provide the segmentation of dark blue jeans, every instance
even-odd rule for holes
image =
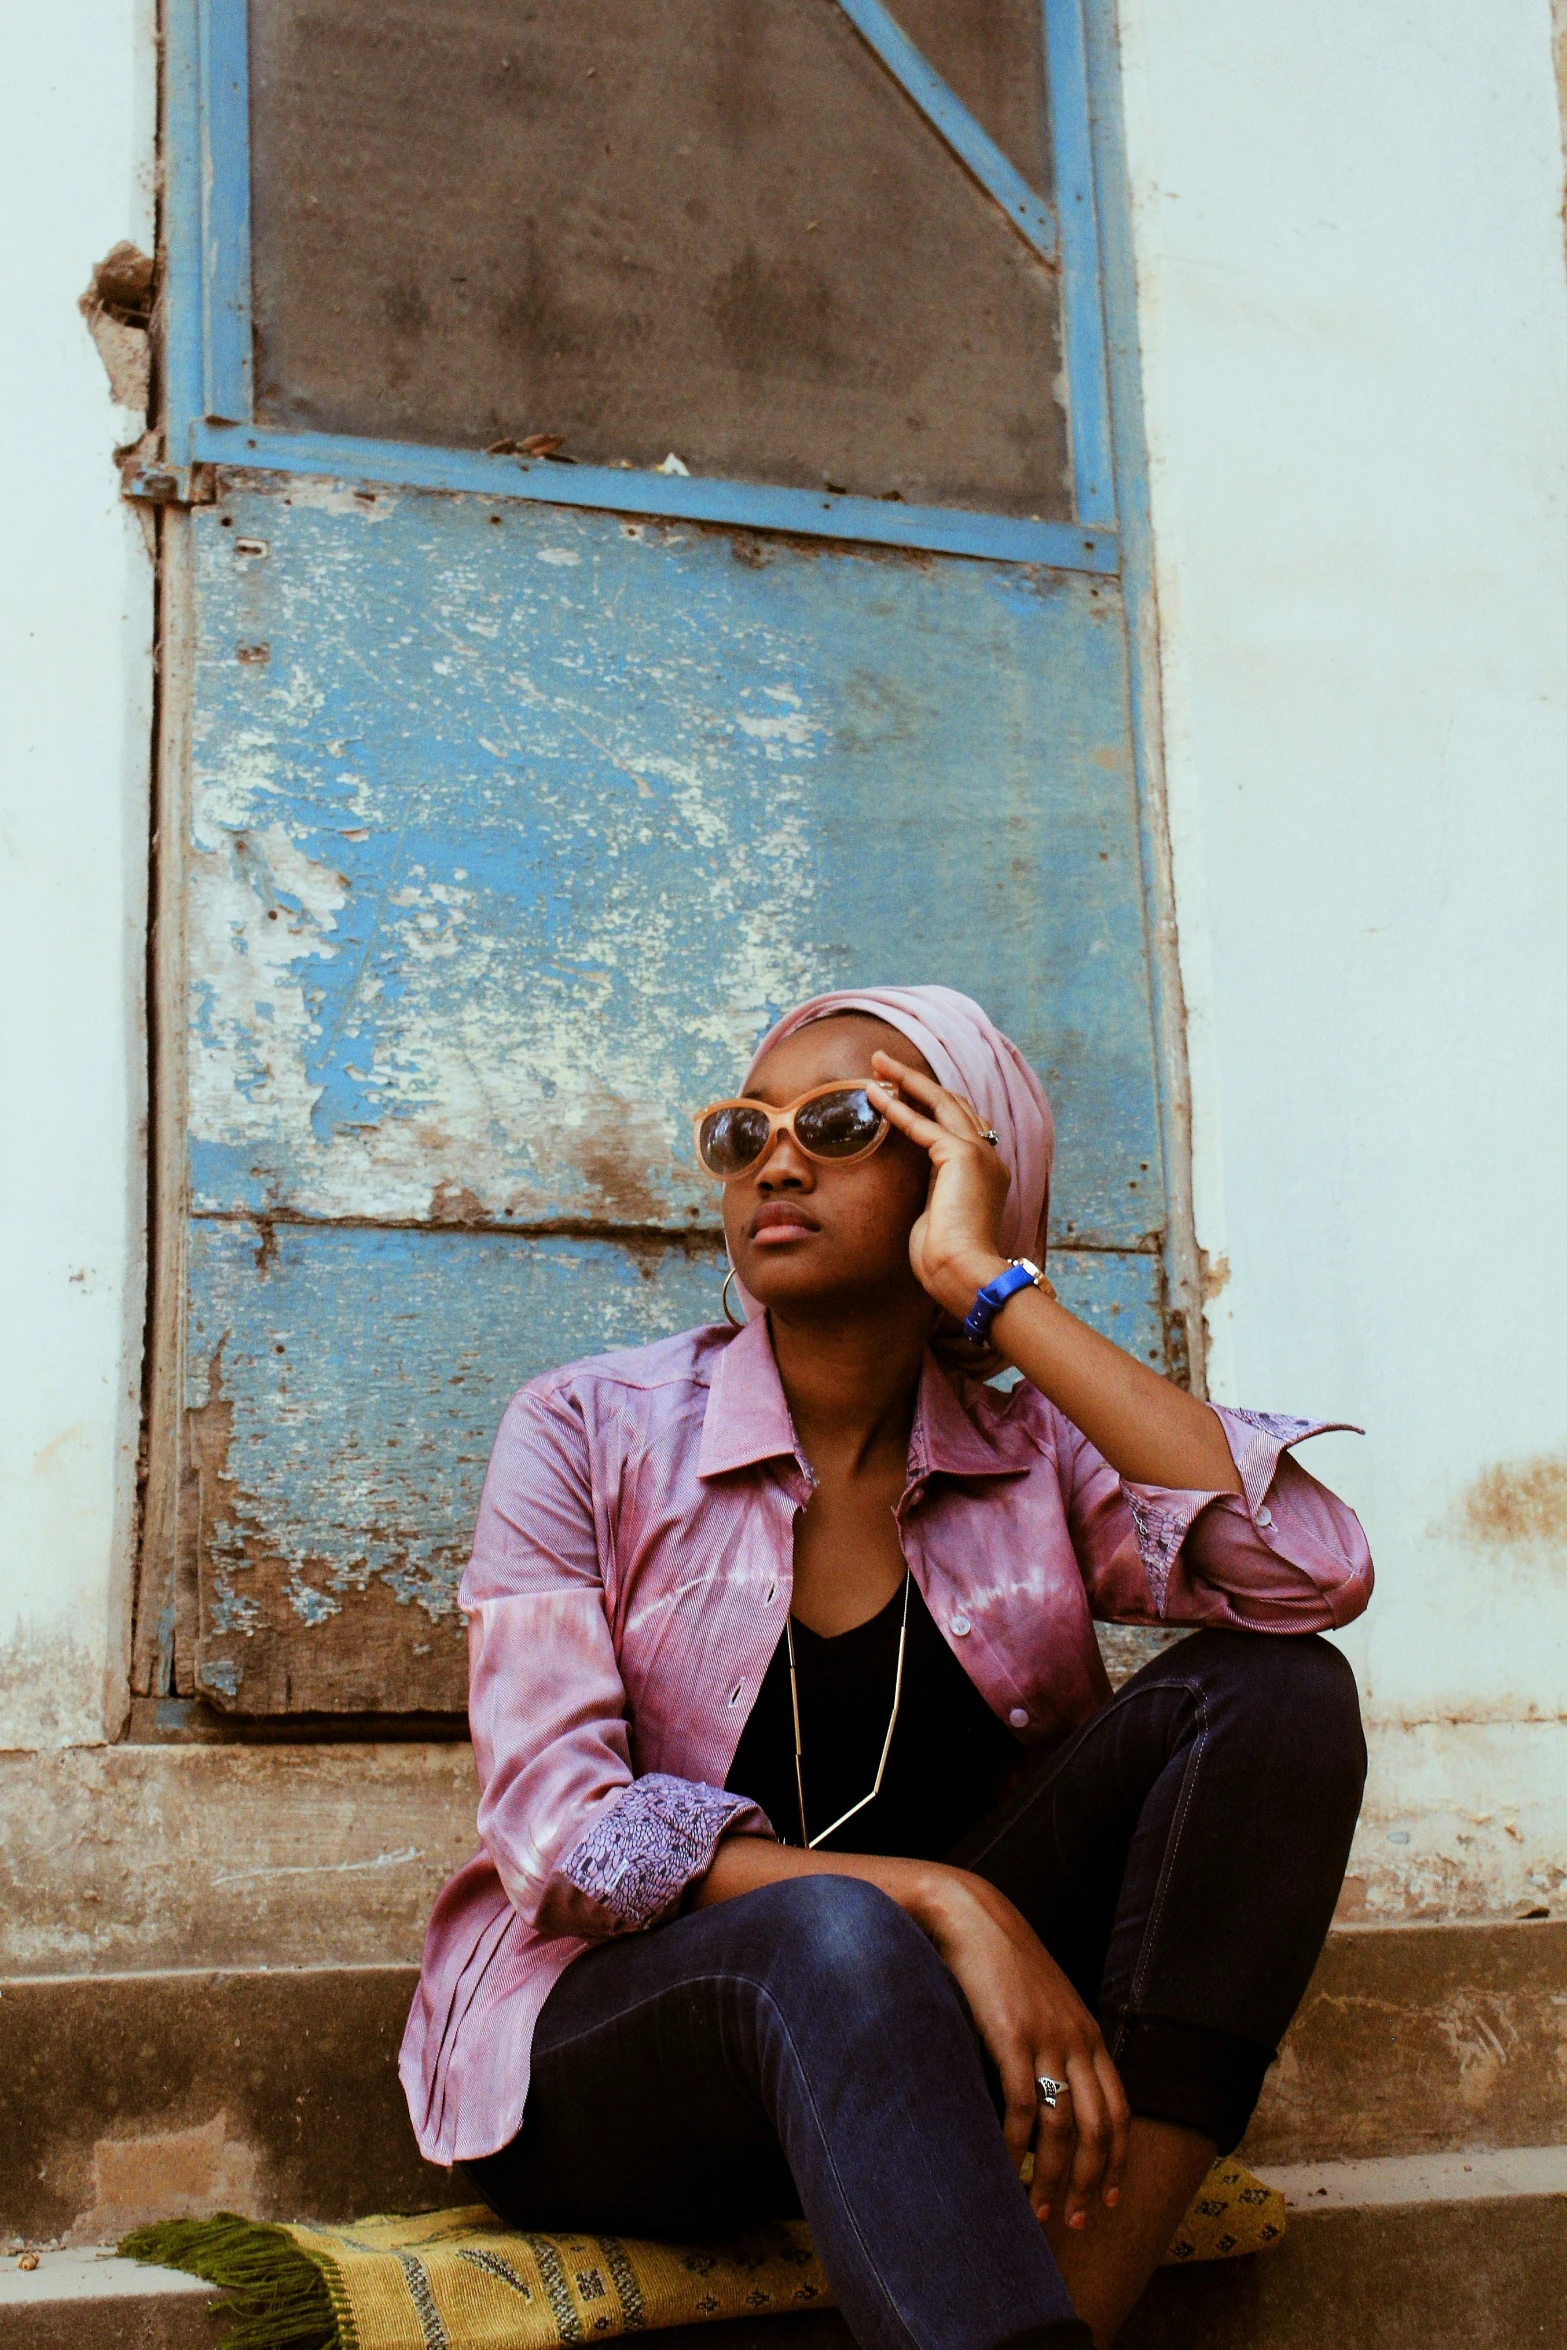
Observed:
[[[539,2020],[526,2122],[512,2145],[468,2169],[494,2209],[519,2224],[671,2236],[801,2209],[860,2350],[1031,2350],[1089,2344],[1010,2162],[997,2121],[997,2087],[960,1990],[924,1935],[886,1895],[855,1879],[817,1876],[778,1884],[585,1953],[561,1978]],[[952,1853],[1015,1901],[1100,2018],[1135,2113],[1182,2123],[1228,2148],[1238,2140],[1328,1930],[1359,1806],[1366,1762],[1353,1677],[1340,1654],[1321,1640],[1205,1630],[1162,1653],[1062,1744],[1033,1760],[1021,1789]]]

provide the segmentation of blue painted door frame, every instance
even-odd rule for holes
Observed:
[[[164,1197],[157,1282],[152,1501],[135,1645],[138,1687],[253,1713],[441,1713],[462,1704],[456,1588],[490,1434],[509,1391],[547,1364],[715,1316],[721,1267],[713,1203],[690,1166],[685,1113],[731,1083],[751,1037],[784,1002],[822,986],[919,975],[980,994],[1048,1076],[1062,1130],[1055,1273],[1067,1300],[1149,1360],[1180,1365],[1196,1325],[1173,931],[1158,817],[1151,607],[1111,25],[1098,5],[1045,0],[1058,210],[1024,184],[875,0],[839,2],[951,152],[1061,274],[1076,519],[1057,523],[261,428],[251,417],[245,0],[173,0],[166,34],[166,454],[141,487],[169,500],[164,805]]]
[[[1061,272],[1063,337],[1073,469],[1073,522],[1036,522],[940,507],[890,506],[879,499],[579,466],[567,473],[546,460],[271,429],[254,422],[251,313],[248,0],[168,0],[165,128],[165,463],[184,478],[193,464],[241,466],[549,502],[1112,573],[1119,569],[1111,368],[1100,245],[1090,40],[1084,0],[1042,0],[1057,198],[1053,204],[1036,194],[899,29],[881,0],[835,0],[952,152],[1040,257]]]

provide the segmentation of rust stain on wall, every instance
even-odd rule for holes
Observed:
[[[585,1120],[562,1146],[561,1157],[578,1169],[586,1184],[596,1212],[612,1223],[657,1225],[664,1220],[662,1200],[654,1185],[653,1171],[662,1167],[668,1147],[657,1123],[640,1105],[610,1098],[593,1103]]]
[[[433,1188],[428,1211],[430,1223],[440,1225],[481,1225],[488,1221],[483,1203],[471,1188],[444,1180]]]
[[[1459,1502],[1463,1527],[1474,1537],[1487,1543],[1513,1545],[1531,1542],[1567,1543],[1567,1456],[1544,1455],[1512,1463],[1498,1463],[1484,1472],[1470,1486]]]

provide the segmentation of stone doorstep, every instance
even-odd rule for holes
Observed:
[[[1264,2175],[1285,2189],[1290,2224],[1283,2244],[1251,2259],[1162,2271],[1116,2342],[1121,2350],[1345,2350],[1559,2350],[1567,2329],[1567,2147],[1547,2146],[1267,2168]]]
[[[1347,1928],[1332,1933],[1268,2080],[1240,2155],[1255,2167],[1489,2147],[1550,2145],[1567,2138],[1567,1920]]]
[[[1290,2233],[1278,2249],[1247,2261],[1162,2272],[1120,2339],[1123,2350],[1323,2350],[1521,2350],[1560,2344],[1567,2301],[1567,2146],[1298,2166],[1272,2173],[1290,2203]],[[212,2289],[176,2272],[141,2268],[99,2250],[44,2254],[31,2274],[0,2265],[0,2334],[8,2350],[215,2350],[228,2321],[209,2314]],[[838,2314],[822,2313],[670,2329],[659,2335],[660,2350],[853,2350]]]
[[[14,2256],[0,2261],[0,2339],[8,2350],[210,2350],[221,2341],[224,2325],[208,2314],[214,2291],[200,2280],[170,2270],[150,2268],[116,2257],[111,2248],[88,2248],[42,2253],[33,2272],[19,2272]]]
[[[6,2083],[7,2128],[0,2135],[0,2244],[102,2243],[143,2220],[232,2207],[256,2216],[343,2219],[380,2209],[427,2209],[463,2199],[462,2177],[423,2164],[414,2148],[394,2066],[415,1976],[405,1965],[31,1978],[0,1985],[0,2079]],[[1567,2139],[1567,1922],[1346,1930],[1331,1937],[1241,2153],[1255,2167],[1452,2152],[1470,2145],[1547,2145]]]
[[[36,2255],[37,2266],[30,2272],[20,2268],[15,2255],[0,2260],[0,2324],[7,2332],[17,2309],[36,2305],[92,2305],[107,2300],[117,2302],[157,2295],[172,2298],[199,2296],[212,2290],[197,2279],[173,2270],[151,2267],[118,2256],[112,2247],[87,2247],[70,2251],[46,2251]]]
[[[1291,2214],[1305,2217],[1323,2211],[1364,2210],[1502,2200],[1567,2198],[1567,2144],[1520,2148],[1470,2149],[1447,2153],[1268,2167],[1267,2182],[1281,2189]]]

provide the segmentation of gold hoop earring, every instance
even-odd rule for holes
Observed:
[[[733,1328],[739,1329],[745,1326],[744,1317],[735,1315],[731,1310],[729,1300],[729,1285],[736,1277],[732,1264],[726,1272],[721,1294],[721,1302],[725,1318]]]

